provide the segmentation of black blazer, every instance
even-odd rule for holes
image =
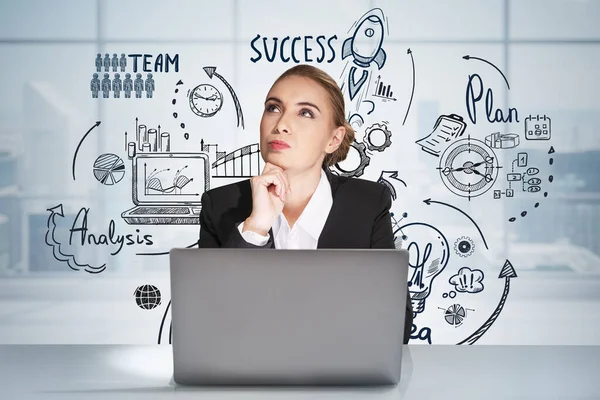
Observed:
[[[324,167],[326,174],[331,186],[333,202],[330,212],[318,241],[317,248],[344,249],[395,248],[390,212],[392,200],[390,191],[385,185],[369,180],[337,176]],[[203,194],[201,200],[199,247],[204,248],[222,247],[227,248],[274,248],[273,231],[269,230],[269,240],[265,246],[256,246],[246,241],[239,232],[237,226],[249,216],[252,210],[252,198],[250,180],[246,180],[212,189]],[[410,296],[407,291],[407,298],[404,343],[408,343],[413,320],[413,314]]]

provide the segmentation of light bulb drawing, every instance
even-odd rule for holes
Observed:
[[[408,286],[413,308],[414,317],[425,310],[426,300],[429,297],[434,279],[444,270],[448,263],[450,254],[447,240],[443,234],[436,228],[426,223],[414,222],[402,226],[397,229],[398,232],[402,232],[406,242],[409,243],[407,250],[409,253],[409,276],[411,275]]]

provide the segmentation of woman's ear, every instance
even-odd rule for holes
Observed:
[[[329,155],[330,154],[336,151],[342,143],[345,135],[346,134],[346,130],[344,126],[340,126],[333,131],[333,134],[331,139],[327,146],[326,151]]]

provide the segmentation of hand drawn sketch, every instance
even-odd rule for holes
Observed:
[[[465,258],[470,256],[474,253],[475,245],[472,239],[466,236],[462,236],[455,241],[454,246],[455,253],[461,257]]]
[[[244,129],[244,119],[241,105],[235,92],[232,87],[225,79],[225,78],[216,72],[217,67],[208,66],[203,68],[203,69],[211,80],[213,75],[223,82],[229,91],[232,97],[236,111],[237,117],[237,126],[242,126],[242,129]]]
[[[511,262],[507,259],[504,264],[504,265],[499,274],[499,279],[504,279],[505,281],[504,290],[500,299],[499,303],[488,319],[472,334],[457,344],[459,345],[466,344],[472,345],[488,331],[498,318],[503,309],[509,294],[510,288],[510,279],[518,277],[517,276],[516,272]]]
[[[525,140],[550,140],[551,136],[551,119],[545,115],[536,115],[534,116],[530,115],[525,118]]]
[[[354,149],[358,154],[359,161],[357,166],[353,169],[346,169],[339,164],[341,163],[336,163],[333,167],[330,167],[330,171],[334,174],[339,176],[352,177],[359,177],[363,175],[365,169],[370,163],[370,156],[364,143],[355,141],[351,143],[350,149]],[[347,164],[347,160],[346,160],[341,164]]]
[[[215,161],[211,164],[212,174],[212,178],[248,178],[253,176],[260,175],[262,159],[258,143],[247,145],[228,153],[223,151],[218,151],[218,144],[206,144],[201,139],[201,149],[209,154],[214,156]]]
[[[471,138],[469,134],[468,138],[457,140],[447,147],[440,159],[438,170],[442,181],[447,188],[456,195],[470,199],[483,194],[489,190],[495,182],[500,168],[497,157],[491,148],[481,141]]]
[[[221,108],[223,104],[223,97],[216,87],[209,84],[201,84],[189,91],[189,102],[191,110],[197,115],[203,117],[210,117],[215,115]]]
[[[437,157],[443,152],[450,142],[462,136],[466,128],[466,124],[461,116],[455,114],[441,115],[436,122],[431,133],[415,142],[421,146],[422,150]]]
[[[382,152],[392,144],[391,137],[392,134],[388,128],[389,122],[383,120],[382,123],[375,123],[369,127],[365,129],[365,134],[363,140],[368,150]]]
[[[371,79],[371,70],[376,66],[380,71],[385,64],[387,56],[383,46],[384,35],[389,33],[389,29],[387,19],[380,8],[375,8],[370,10],[358,19],[347,32],[352,34],[344,41],[342,47],[342,59],[350,58],[341,72],[342,82],[341,87],[343,92],[349,95],[350,103],[348,107],[350,114],[359,113],[361,105],[368,95],[368,89]]]
[[[61,247],[61,243],[56,238],[56,218],[59,217],[64,218],[63,204],[47,209],[50,213],[47,224],[48,228],[45,237],[45,243],[52,248],[54,258],[58,261],[65,262],[69,268],[75,271],[83,270],[92,274],[97,274],[103,272],[106,268],[106,263],[98,266],[93,266],[89,264],[84,264],[78,263],[74,255],[64,253]]]
[[[520,145],[520,138],[518,134],[512,133],[508,133],[504,134],[499,132],[495,132],[485,137],[485,144],[494,149],[505,149],[514,148]]]
[[[113,185],[121,181],[125,174],[125,168],[123,160],[115,154],[106,153],[99,156],[93,164],[93,173],[95,178],[101,183],[108,186]]]
[[[171,152],[170,137],[169,132],[160,132],[160,124],[157,129],[149,128],[144,124],[140,124],[136,117],[136,141],[128,142],[128,156],[132,161],[132,200],[134,207],[122,213],[122,218],[129,224],[192,225],[199,225],[199,215],[201,207],[201,195],[210,188],[209,156],[206,152],[194,153]]]
[[[472,269],[468,267],[463,267],[458,270],[458,273],[449,278],[449,283],[454,285],[454,289],[458,292],[465,293],[469,293],[473,294],[482,292],[484,289],[483,281],[484,277],[483,271],[476,269]]]
[[[157,308],[161,303],[161,292],[155,285],[145,284],[136,288],[133,294],[135,298],[137,306],[142,309],[147,310],[151,310]]]
[[[404,225],[394,230],[394,237],[400,231],[404,241],[410,243],[405,248],[409,253],[409,266],[412,270],[412,274],[408,283],[409,291],[413,307],[413,312],[415,316],[425,311],[426,303],[426,299],[429,297],[434,279],[445,269],[448,263],[450,255],[448,241],[441,231],[429,224],[420,222],[413,222]]]
[[[444,318],[446,322],[456,328],[462,325],[464,321],[467,316],[467,311],[474,311],[474,309],[469,309],[464,307],[459,304],[453,304],[447,308],[437,307],[444,311]]]
[[[393,183],[397,182],[401,184],[406,188],[407,187],[406,183],[402,180],[398,178],[398,171],[382,171],[379,178],[378,178],[377,182],[387,186],[390,190],[392,197],[393,202],[397,199],[397,191],[396,187]]]

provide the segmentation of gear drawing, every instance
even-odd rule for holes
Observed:
[[[350,145],[359,153],[360,158],[360,162],[357,168],[351,171],[347,171],[341,168],[337,162],[335,165],[336,170],[332,170],[331,172],[339,176],[350,177],[358,177],[363,175],[365,169],[370,163],[370,158],[366,151],[366,147],[364,143],[359,143],[355,141]]]
[[[367,148],[371,151],[377,151],[381,152],[391,145],[391,132],[387,129],[387,125],[385,124],[374,123],[373,125],[369,127],[365,130],[365,134],[363,139],[363,143],[366,143]],[[371,136],[375,133],[382,133],[385,138],[384,142],[380,145],[376,145],[371,142]]]
[[[454,249],[457,255],[464,258],[468,257],[473,254],[475,246],[472,240],[468,237],[462,236],[455,241],[454,245]]]

